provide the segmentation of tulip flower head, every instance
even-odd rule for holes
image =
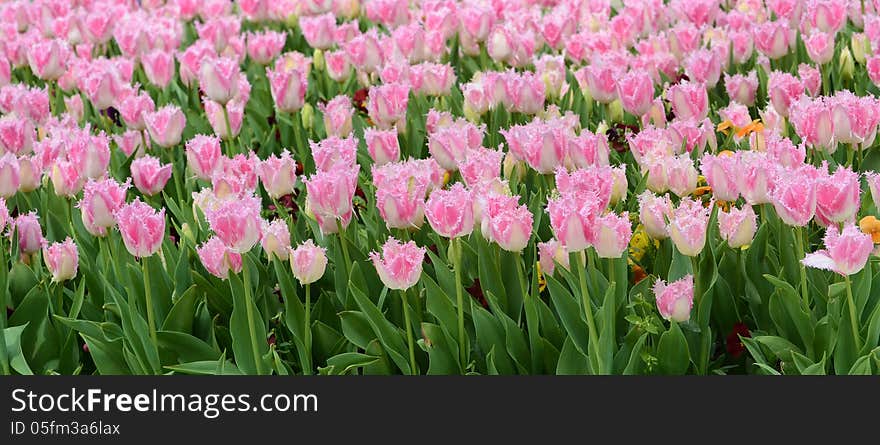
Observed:
[[[157,211],[137,198],[133,202],[123,205],[114,213],[124,244],[129,253],[138,258],[148,257],[156,253],[160,247],[165,235],[165,208]]]
[[[43,248],[43,258],[48,270],[52,275],[52,282],[61,282],[74,278],[77,274],[79,260],[77,246],[69,236],[64,242],[58,243],[54,243]]]
[[[689,320],[694,298],[694,287],[693,276],[689,274],[676,281],[668,283],[659,278],[655,283],[653,289],[659,313],[664,319],[681,323]]]
[[[297,278],[301,285],[309,284],[315,282],[323,276],[327,264],[326,249],[316,245],[309,239],[290,251],[289,257],[293,275]]]
[[[801,262],[806,266],[826,270],[830,270],[842,275],[854,275],[863,269],[874,247],[871,236],[862,232],[859,228],[852,223],[847,223],[841,231],[837,226],[828,226],[824,240],[824,244],[826,248],[813,253],[807,254]]]
[[[402,243],[391,236],[383,246],[381,254],[376,252],[371,252],[369,256],[383,284],[390,289],[405,290],[415,285],[421,276],[424,257],[426,250],[417,246],[413,241]]]

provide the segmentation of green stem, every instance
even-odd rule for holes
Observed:
[[[345,264],[346,275],[346,279],[348,281],[350,273],[351,261],[348,248],[345,234],[347,229],[342,226],[341,221],[337,218],[337,224],[339,239],[342,250]]]
[[[306,375],[312,375],[312,369],[311,357],[312,346],[311,331],[310,327],[311,325],[310,321],[311,317],[311,307],[310,284],[305,284],[305,309],[304,332],[304,338],[303,340],[306,351],[306,356],[308,359],[308,363],[303,363],[303,370]]]
[[[231,148],[233,144],[232,140],[233,140],[230,121],[227,110],[226,105],[221,105],[223,111],[224,121],[226,126],[227,136],[227,156],[232,156],[232,150]]]
[[[401,289],[401,301],[403,309],[406,328],[410,366],[411,370],[411,375],[416,375],[418,372],[415,358],[414,341],[411,324],[408,304],[406,300],[406,291]]]
[[[463,285],[461,275],[461,242],[459,238],[454,238],[450,240],[453,250],[453,264],[455,277],[456,291],[457,314],[458,330],[459,354],[460,363],[462,370],[467,368],[468,351],[466,349],[466,337],[464,321],[464,305],[462,287]]]
[[[853,338],[855,343],[857,353],[861,348],[861,339],[859,333],[860,332],[859,325],[859,319],[857,318],[856,309],[851,286],[851,281],[849,275],[844,275],[846,287],[849,313],[851,321],[851,326]]]
[[[805,309],[809,311],[810,307],[805,266],[802,261],[805,256],[805,250],[803,236],[803,229],[800,227],[795,227],[795,242],[799,260],[800,284],[800,290]]]
[[[541,371],[539,366],[540,362],[538,359],[542,354],[539,354],[540,340],[538,329],[539,329],[539,322],[536,309],[532,300],[533,297],[527,284],[524,271],[524,260],[522,252],[517,252],[517,273],[525,305],[526,320],[532,359],[532,370],[533,374],[537,374]]]
[[[603,369],[602,358],[598,351],[598,337],[592,310],[592,305],[589,294],[586,281],[586,260],[582,258],[578,275],[580,287],[583,308],[588,326],[589,341],[596,356],[596,360],[599,372]]]
[[[263,375],[263,365],[262,360],[259,354],[259,346],[257,333],[254,328],[254,317],[251,290],[250,273],[247,264],[244,264],[242,268],[242,280],[245,296],[245,302],[246,314],[251,340],[251,344],[255,362],[256,371],[258,375]]]
[[[151,284],[149,272],[149,268],[147,264],[147,258],[142,258],[142,265],[145,294],[145,300],[147,312],[147,319],[150,335],[151,338],[155,347],[158,348],[155,318],[154,310],[152,300]]]

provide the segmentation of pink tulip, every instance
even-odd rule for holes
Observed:
[[[274,256],[283,261],[288,259],[290,248],[290,232],[287,223],[281,219],[277,219],[268,224],[263,220],[262,235],[260,242],[263,249],[267,254],[270,259]]]
[[[750,205],[756,205],[770,203],[768,192],[770,183],[772,165],[769,157],[767,153],[751,151],[738,152],[737,158],[736,175],[736,188]]]
[[[319,171],[303,181],[306,185],[307,195],[307,211],[313,214],[323,234],[337,233],[339,224],[343,228],[347,227],[352,217],[352,200],[357,184],[358,166],[348,167],[337,163],[331,170]]]
[[[175,72],[174,58],[170,52],[159,50],[154,50],[142,56],[141,60],[143,68],[150,83],[161,88],[166,88],[174,76]]]
[[[775,71],[769,74],[768,87],[768,93],[773,107],[780,116],[789,117],[789,108],[793,102],[799,98],[804,92],[804,85],[795,77],[790,74],[777,71]]]
[[[18,159],[13,153],[7,153],[0,157],[0,198],[9,198],[16,194],[20,186],[21,177],[20,176],[20,169]]]
[[[686,197],[680,201],[678,207],[674,209],[668,223],[667,228],[669,235],[675,246],[683,255],[694,257],[700,254],[705,244],[709,218],[710,208],[704,207],[701,201],[696,200]]]
[[[237,200],[230,200],[220,203],[217,208],[209,211],[205,215],[212,230],[231,251],[238,253],[248,252],[259,240],[262,234],[262,227],[263,221],[260,217],[260,199],[251,195]]]
[[[388,129],[403,121],[406,117],[406,111],[408,102],[409,86],[402,84],[388,84],[384,85],[371,87],[368,93],[368,98],[367,109],[370,118],[379,129]]]
[[[160,247],[165,235],[165,208],[157,212],[149,205],[136,198],[133,202],[121,206],[114,214],[125,246],[129,253],[138,258],[148,257],[157,252]]]
[[[530,72],[518,73],[520,74],[507,73],[504,79],[504,95],[506,99],[505,104],[510,111],[533,115],[538,113],[544,108],[544,104],[546,97],[546,88],[543,80],[536,75]]]
[[[813,62],[819,65],[823,65],[831,61],[834,55],[834,35],[819,31],[813,31],[812,33],[804,37],[804,43],[808,55]]]
[[[274,59],[280,55],[286,42],[287,35],[283,32],[265,31],[255,33],[251,33],[247,35],[247,51],[250,58],[259,65],[268,65]]]
[[[489,194],[482,216],[482,231],[486,239],[499,245],[503,250],[511,252],[520,252],[526,247],[531,236],[533,223],[533,216],[526,205],[518,205],[519,196],[512,196],[497,194]]]
[[[704,84],[710,88],[714,87],[717,83],[720,77],[722,69],[722,62],[716,52],[706,49],[701,49],[690,54],[685,61],[686,73],[691,81]]]
[[[240,71],[239,66],[237,61],[229,58],[220,57],[218,58],[205,58],[202,62],[199,71],[199,76],[200,88],[207,98],[213,101],[223,105],[235,97],[238,93]]]
[[[798,76],[809,95],[815,97],[821,92],[821,72],[816,68],[803,63],[798,65]]]
[[[206,116],[215,134],[220,138],[224,140],[229,140],[238,136],[243,123],[244,105],[235,100],[228,102],[225,106],[226,111],[229,121],[229,126],[227,127],[226,117],[224,115],[224,106],[212,101],[205,99],[204,104]]]
[[[614,179],[612,173],[613,169],[608,166],[594,166],[576,170],[569,173],[562,167],[557,168],[555,175],[555,180],[558,191],[562,195],[574,196],[578,198],[590,195],[596,199],[597,203],[601,210],[606,209],[611,200]]]
[[[402,243],[390,236],[383,246],[381,255],[376,252],[370,252],[370,258],[383,284],[390,289],[405,290],[413,286],[418,282],[421,275],[425,252],[425,248],[420,248],[412,241]]]
[[[54,162],[51,172],[51,179],[55,193],[60,196],[71,197],[75,196],[82,189],[85,179],[76,164],[65,160],[59,160]]]
[[[725,240],[731,248],[739,248],[750,244],[757,230],[757,222],[756,215],[751,205],[746,205],[739,209],[732,207],[728,212],[718,211],[718,225],[721,238]]]
[[[125,203],[126,191],[129,186],[128,182],[120,184],[113,179],[106,179],[98,181],[90,180],[84,185],[83,196],[77,206],[81,211],[83,223],[87,231],[93,235],[101,237],[106,236],[107,230],[116,224],[114,214]]]
[[[766,138],[766,152],[771,159],[786,168],[794,168],[802,166],[806,159],[806,151],[803,145],[795,146],[790,139],[775,135],[771,135]]]
[[[657,279],[653,287],[653,291],[655,296],[659,313],[664,319],[681,323],[688,321],[693,307],[694,289],[693,275],[689,274],[676,281],[668,284],[661,279]]]
[[[292,158],[286,149],[278,156],[273,154],[259,164],[257,170],[261,181],[269,196],[276,199],[287,194],[293,193],[296,180],[296,161]]]
[[[500,177],[501,171],[501,166],[504,155],[503,151],[499,150],[491,150],[481,147],[467,151],[464,161],[458,162],[458,169],[465,183],[469,187],[475,187]]]
[[[81,96],[77,95],[64,98],[65,110],[69,116],[79,123],[83,122],[84,112],[84,104]]]
[[[145,114],[144,119],[146,127],[153,141],[158,145],[165,148],[169,148],[179,144],[186,123],[186,119],[180,108],[174,105],[167,105],[154,112]]]
[[[456,171],[460,162],[464,160],[469,149],[476,149],[481,146],[484,129],[463,121],[457,121],[456,123],[438,128],[428,135],[428,148],[431,155],[443,168],[449,171]]]
[[[35,131],[34,126],[29,120],[20,118],[13,114],[0,117],[0,154],[7,153],[22,155],[27,154],[32,151],[33,144],[35,137]]]
[[[216,136],[197,135],[185,143],[187,164],[192,172],[200,179],[208,181],[220,166],[220,162],[222,155],[220,141]]]
[[[680,197],[684,197],[693,193],[697,186],[698,174],[693,162],[688,155],[679,155],[670,157],[660,161],[665,170],[667,186],[671,192]]]
[[[544,274],[552,276],[554,274],[556,263],[560,264],[565,270],[570,270],[570,259],[568,253],[559,241],[552,239],[550,241],[537,244],[539,256],[539,261],[541,270]]]
[[[376,202],[380,215],[389,228],[405,229],[421,227],[424,221],[425,209],[425,198],[431,184],[419,173],[417,164],[410,162],[404,163],[388,164],[373,168],[373,182],[376,188]]]
[[[807,29],[817,29],[823,32],[834,34],[840,30],[845,24],[847,20],[847,8],[846,3],[838,0],[813,0],[806,3],[806,7],[803,11],[802,21],[801,25]]]
[[[731,75],[725,74],[725,88],[729,98],[733,101],[735,101],[749,107],[754,105],[759,82],[756,72],[753,70],[746,75],[738,74]]]
[[[475,221],[474,214],[473,194],[467,190],[459,183],[446,190],[435,190],[429,197],[425,206],[425,214],[431,227],[440,235],[447,238],[455,238],[468,235],[473,231]]]
[[[790,30],[787,24],[781,21],[768,21],[754,27],[754,44],[761,53],[773,60],[778,59],[790,52],[793,35],[792,30]]]
[[[217,277],[224,280],[228,278],[230,269],[235,273],[240,272],[243,266],[241,254],[233,251],[228,248],[220,238],[213,236],[196,249],[198,255],[203,265],[208,272]]]
[[[778,215],[785,224],[792,226],[806,226],[813,217],[816,209],[816,188],[815,183],[816,173],[815,168],[808,166],[803,166],[797,168],[780,171],[774,181],[774,186],[770,194],[770,199]]]
[[[603,103],[609,103],[617,99],[617,93],[616,86],[617,80],[623,76],[623,68],[610,61],[600,60],[591,64],[584,68],[586,86],[592,98],[598,102]]]
[[[36,190],[41,184],[43,176],[43,169],[40,157],[36,155],[30,156],[22,156],[18,158],[20,180],[19,187],[19,191],[26,193]]]
[[[35,41],[27,52],[28,63],[32,72],[41,79],[49,81],[57,80],[65,73],[70,57],[70,49],[67,43],[60,39]]]
[[[569,141],[573,134],[572,128],[560,121],[541,121],[537,119],[528,124],[511,126],[508,130],[499,130],[505,138],[510,151],[518,158],[525,161],[530,167],[542,174],[547,174],[551,173],[564,162],[567,152]]]
[[[745,30],[738,31],[732,31],[728,34],[732,43],[732,54],[734,62],[739,64],[744,63],[750,59],[753,53],[754,47],[754,40],[750,32]]]
[[[712,189],[712,193],[715,198],[722,201],[731,202],[735,201],[740,197],[740,192],[738,186],[739,173],[738,164],[738,158],[734,156],[712,155],[706,155],[701,158],[701,170],[707,182]]]
[[[127,127],[131,129],[141,131],[146,128],[144,116],[155,111],[155,106],[153,101],[149,94],[143,92],[139,94],[131,94],[121,101],[118,106],[118,110]]]
[[[184,85],[191,86],[197,81],[203,60],[217,56],[210,42],[203,40],[198,40],[177,55],[177,59],[179,63],[179,76]]]
[[[880,54],[868,57],[866,64],[866,69],[871,80],[875,85],[880,85]]]
[[[801,262],[809,267],[833,271],[844,276],[856,274],[864,268],[874,247],[871,235],[861,232],[859,228],[852,223],[847,223],[842,230],[833,225],[827,228],[824,240],[825,249],[813,253],[807,254]]]
[[[827,166],[823,166],[818,177],[815,182],[816,204],[816,215],[818,219],[831,223],[840,223],[850,221],[854,221],[860,206],[860,176],[847,167],[839,166],[833,174],[828,174]]]
[[[291,113],[300,110],[303,106],[305,102],[305,95],[307,87],[307,76],[298,70],[279,70],[267,69],[267,76],[270,82],[270,87],[275,104],[279,111],[287,113]]]
[[[624,212],[619,215],[612,213],[605,214],[597,219],[597,240],[594,246],[599,257],[602,258],[620,258],[628,248],[632,233],[632,229],[628,213]]]
[[[68,145],[67,156],[68,160],[73,163],[84,178],[99,178],[106,174],[110,159],[109,139],[103,132],[99,135],[91,135],[86,131],[81,131],[73,134]]]
[[[340,95],[324,104],[320,104],[319,107],[323,114],[324,126],[328,136],[347,137],[352,131],[352,117],[354,113],[350,98],[344,95]]]
[[[687,82],[686,81],[671,86],[667,88],[666,95],[672,106],[672,110],[677,118],[687,120],[703,120],[708,114],[708,96],[706,88],[703,84]]]
[[[625,111],[637,117],[644,115],[649,111],[653,101],[654,89],[654,85],[652,79],[647,73],[633,70],[617,80],[617,94]]]
[[[400,157],[400,150],[398,138],[398,131],[394,128],[387,130],[380,130],[372,128],[364,128],[364,139],[370,156],[376,166],[384,165],[388,163],[397,161]]]
[[[638,198],[639,206],[639,219],[645,230],[650,237],[657,240],[666,239],[669,235],[667,228],[667,220],[671,219],[673,211],[672,203],[668,195],[658,196],[648,191],[644,191]]]
[[[834,144],[834,130],[831,109],[822,97],[812,99],[806,96],[802,96],[790,104],[790,121],[803,142],[816,149],[820,149],[832,153],[837,148]]]
[[[132,161],[130,166],[133,183],[140,192],[146,195],[151,196],[158,194],[164,188],[172,173],[172,164],[162,165],[159,159],[151,156],[145,156]]]
[[[331,13],[313,16],[303,16],[299,18],[299,24],[301,32],[307,43],[311,48],[326,50],[332,47],[334,43],[334,38],[333,33],[336,27],[336,17]]]
[[[347,167],[356,165],[356,161],[358,141],[352,132],[347,138],[340,138],[335,136],[331,136],[318,142],[309,141],[309,143],[315,164],[318,171],[324,171],[332,169],[335,165],[341,165]]]
[[[323,276],[327,264],[326,249],[316,245],[309,239],[290,251],[290,262],[293,275],[297,278],[301,285],[306,285],[317,281]]]
[[[369,74],[375,72],[382,64],[384,57],[378,41],[378,36],[375,28],[366,33],[360,34],[345,42],[343,48],[351,64],[359,70]]]
[[[22,253],[29,254],[39,251],[46,242],[42,234],[42,230],[39,223],[38,217],[35,211],[31,211],[30,213],[22,214],[15,218],[14,224],[18,239],[19,249]]]
[[[114,135],[113,139],[119,149],[128,157],[137,152],[137,156],[143,155],[150,145],[144,146],[145,141],[149,145],[149,138],[144,136],[144,130],[139,131],[129,130],[123,133]]]
[[[846,90],[838,91],[834,96],[824,98],[826,104],[830,107],[834,133],[834,140],[840,143],[851,144],[863,149],[872,145],[874,141],[880,121],[880,102],[872,96],[857,96]]]
[[[351,73],[351,64],[348,57],[344,51],[332,51],[326,53],[324,56],[328,76],[333,80],[337,82],[345,82],[349,77]]]
[[[70,237],[67,237],[64,242],[58,243],[53,243],[47,247],[43,247],[43,258],[48,270],[52,275],[52,282],[61,282],[74,278],[77,274],[79,259],[77,246]]]
[[[880,174],[872,171],[864,173],[871,193],[872,199],[876,207],[880,208]]]
[[[571,162],[575,168],[586,168],[592,166],[601,166],[609,164],[610,149],[608,143],[608,138],[606,134],[595,134],[583,128],[578,136],[568,138],[569,142],[568,147],[568,155]]]
[[[548,200],[547,208],[550,218],[550,224],[555,237],[561,242],[568,252],[580,252],[594,243],[597,237],[596,228],[596,221],[603,209],[599,199],[595,194],[585,194],[581,196],[565,195]]]

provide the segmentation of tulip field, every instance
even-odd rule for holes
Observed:
[[[368,375],[383,374],[615,374],[777,375],[880,374],[880,109],[880,0],[10,0],[0,6],[0,374],[151,374]]]

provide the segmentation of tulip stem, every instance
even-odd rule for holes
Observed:
[[[597,371],[601,372],[604,368],[602,362],[602,358],[598,351],[598,337],[592,312],[592,305],[589,294],[586,281],[586,272],[587,264],[586,259],[582,257],[578,275],[580,286],[582,302],[586,319],[588,325],[589,343],[594,351],[590,353],[596,355],[595,360],[598,365]]]
[[[156,330],[155,317],[152,299],[151,284],[149,270],[147,263],[147,257],[142,258],[142,265],[145,295],[145,299],[147,314],[147,320],[151,339],[152,339],[154,347],[158,348],[157,334]]]
[[[259,345],[256,331],[254,329],[254,317],[252,303],[250,275],[249,268],[244,260],[242,270],[242,282],[244,290],[246,314],[251,340],[251,344],[255,362],[255,368],[258,375],[263,375],[262,362],[259,352]]]
[[[346,239],[345,233],[347,229],[342,226],[341,222],[337,218],[337,224],[339,239],[344,258],[346,274],[346,280],[350,279],[349,278],[350,272],[351,262]]]
[[[527,284],[524,271],[524,260],[522,252],[517,252],[517,273],[525,305],[525,310],[526,320],[532,358],[532,371],[535,375],[540,373],[539,362],[537,358],[539,356],[540,339],[538,330],[539,328],[539,321],[536,308],[532,300],[533,296],[530,288]]]
[[[232,143],[232,134],[230,121],[227,109],[225,104],[222,105],[224,120],[226,128],[227,144],[227,156],[231,157],[232,155],[231,151]]]
[[[307,362],[302,364],[303,368],[304,374],[308,375],[312,375],[311,352],[312,348],[311,329],[310,330],[311,307],[310,284],[305,284],[305,306],[304,329],[304,339],[303,339],[305,351],[305,355],[307,359]]]
[[[453,264],[455,277],[456,291],[457,314],[458,330],[459,356],[461,369],[465,370],[467,366],[468,351],[466,349],[466,338],[464,322],[464,306],[462,287],[463,285],[461,275],[461,242],[459,238],[454,238],[450,241],[453,248]]]
[[[406,300],[406,290],[401,290],[401,301],[404,314],[408,347],[410,366],[411,370],[410,374],[414,375],[418,374],[417,366],[415,361],[414,340],[413,335],[408,304]]]
[[[853,339],[855,343],[857,353],[861,348],[861,339],[859,333],[860,332],[859,325],[859,321],[857,317],[855,304],[852,291],[851,281],[849,275],[844,275],[847,294],[847,300],[851,324]]]
[[[805,250],[803,236],[801,227],[795,227],[795,242],[799,260],[800,284],[800,290],[805,309],[809,311],[810,307],[808,292],[806,272],[805,266],[802,261],[805,257]]]

